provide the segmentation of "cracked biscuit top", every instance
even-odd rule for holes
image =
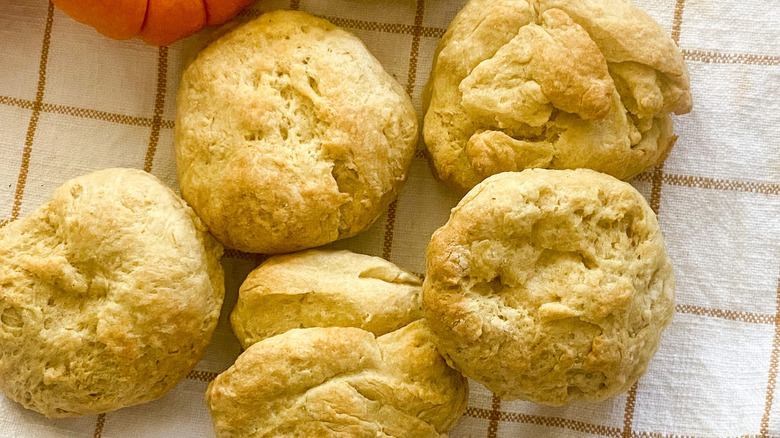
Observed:
[[[398,329],[422,317],[421,302],[422,279],[381,258],[355,253],[345,250],[338,251],[314,249],[291,254],[273,256],[252,271],[241,285],[236,305],[231,314],[231,322],[234,332],[244,348],[264,339],[294,328],[324,327],[335,326],[360,328],[380,336]]]
[[[424,320],[417,320],[394,331],[377,337],[370,332],[354,327],[334,327],[294,329],[251,345],[230,368],[218,376],[209,386],[206,396],[217,437],[266,438],[327,437],[404,438],[443,438],[465,409],[468,398],[466,379],[447,365],[436,349]]]
[[[0,229],[0,387],[8,397],[29,408],[50,417],[80,416],[100,413],[156,399],[174,387],[202,357],[218,320],[224,293],[223,271],[219,261],[223,250],[186,203],[154,177],[140,170],[109,169],[74,178],[55,190],[50,199],[28,216]]]
[[[416,116],[410,100],[400,85],[386,72],[358,38],[324,20],[297,11],[276,11],[262,16],[230,32],[207,47],[185,70],[179,91],[176,124],[176,159],[181,192],[219,241],[229,247],[249,252],[280,253],[322,245],[357,233],[369,227],[397,195],[404,182],[416,146],[418,131]]]
[[[453,21],[439,45],[430,80],[426,88],[423,134],[434,173],[446,183],[464,192],[492,174],[531,168],[590,168],[626,180],[664,160],[676,141],[669,113],[683,114],[691,110],[691,98],[688,74],[680,51],[661,26],[645,13],[625,0],[471,0]]]
[[[644,198],[629,184],[591,170],[559,170],[531,169],[494,175],[473,188],[454,209],[447,224],[435,232],[427,249],[427,274],[423,287],[423,309],[441,352],[461,373],[479,382],[501,397],[557,405],[580,400],[599,401],[627,390],[644,373],[674,312],[674,274],[656,218]]]

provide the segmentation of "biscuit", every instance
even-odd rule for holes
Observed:
[[[423,133],[434,175],[451,186],[465,192],[488,176],[501,172],[537,168],[567,169],[590,168],[623,179],[628,179],[665,159],[676,140],[670,113],[682,114],[690,111],[692,104],[688,73],[680,50],[656,21],[626,0],[471,0],[458,14],[440,42],[424,98],[426,110]]]
[[[530,170],[493,175],[472,189],[454,210],[447,224],[435,232],[427,249],[427,274],[423,287],[423,308],[440,350],[454,367],[505,399],[524,399],[553,406],[580,400],[599,401],[627,390],[642,375],[658,347],[662,332],[674,315],[674,275],[657,220],[644,198],[631,185],[592,170]]]
[[[0,229],[0,388],[10,398],[49,417],[79,416],[100,413],[156,399],[167,392],[192,369],[204,353],[218,319],[224,293],[223,271],[219,261],[223,251],[185,202],[151,175],[136,169],[107,169],[72,179],[54,191],[50,199],[28,216]]]
[[[277,11],[266,14],[226,34],[204,49],[184,72],[179,91],[175,135],[177,169],[182,193],[218,240],[229,247],[248,252],[283,253],[313,247],[355,235],[369,227],[396,197],[405,181],[418,138],[417,120],[410,99],[399,84],[386,72],[357,37],[323,20],[298,11]]]
[[[266,338],[280,334],[294,328],[325,327],[357,327],[379,336],[396,330],[422,317],[421,302],[421,280],[384,259],[342,250],[310,250],[292,254],[271,257],[249,274],[239,289],[238,301],[231,315],[232,328],[244,348]]]
[[[422,319],[397,330],[379,337],[358,328],[340,327],[295,329],[261,341],[249,347],[228,370],[219,375],[209,386],[206,396],[217,438],[238,437],[364,437],[443,438],[466,408],[468,394],[466,380],[458,373],[447,366],[430,339],[431,335]]]

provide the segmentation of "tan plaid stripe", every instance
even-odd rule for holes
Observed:
[[[465,409],[464,415],[474,418],[483,419],[489,419],[490,417],[491,411],[475,407],[469,406]]]
[[[765,400],[765,409],[761,420],[760,427],[761,437],[768,437],[769,421],[774,398],[774,392],[776,388],[778,369],[778,357],[780,353],[780,323],[777,322],[780,317],[780,272],[778,276],[776,298],[775,327],[771,356],[770,357],[769,372]]]
[[[29,171],[30,158],[32,153],[33,142],[41,111],[43,101],[46,78],[46,70],[51,39],[54,9],[53,5],[49,2],[41,52],[35,101],[32,106],[33,111],[27,129],[21,164],[16,186],[10,221],[17,219],[19,214]]]
[[[747,192],[763,194],[776,195],[780,194],[780,184],[730,180],[697,176],[664,173],[661,177],[661,181],[665,184],[695,188]],[[634,178],[636,181],[649,182],[653,180],[657,168],[650,170],[638,175]]]
[[[322,17],[342,27],[350,28],[354,29],[399,34],[409,34],[413,35],[419,33],[420,37],[435,38],[441,38],[447,29],[422,26],[422,24],[409,25],[394,23],[385,23],[342,18],[343,17]]]
[[[266,260],[270,256],[263,254],[248,253],[229,248],[225,248],[224,257],[241,260],[251,261],[259,264]]]
[[[131,116],[90,109],[81,108],[62,105],[49,104],[45,103],[42,107],[42,111],[52,113],[54,113],[76,117],[93,119],[112,123],[121,124],[144,127],[151,127],[153,124],[153,118]],[[171,120],[161,120],[160,127],[169,129],[173,129],[175,123]]]
[[[398,34],[412,35],[415,31],[415,26],[411,25],[394,23],[386,23],[366,21],[340,17],[322,17],[341,27],[349,28],[353,29]]]
[[[143,127],[151,127],[153,124],[153,118],[142,117],[125,115],[92,109],[88,109],[70,106],[46,103],[42,103],[40,107],[40,112],[53,113],[75,117],[93,119],[112,123],[129,125]],[[9,106],[13,106],[25,109],[33,109],[36,103],[32,101],[4,96],[0,96],[0,104]],[[160,120],[160,128],[170,129],[174,128],[174,120]]]
[[[389,260],[392,250],[392,245],[394,237],[394,230],[398,203],[395,199],[388,207],[382,250],[381,254],[382,258]]]
[[[105,426],[106,417],[106,413],[102,413],[97,416],[97,418],[96,423],[93,435],[93,438],[101,438],[102,436],[103,430]]]
[[[188,379],[201,381],[206,382],[210,382],[214,380],[219,374],[219,373],[208,371],[201,371],[193,370],[188,373],[186,377]]]
[[[162,113],[164,109],[167,80],[168,47],[159,47],[158,52],[157,79],[155,102],[151,127],[150,138],[144,162],[144,171],[151,172],[159,138],[159,134],[162,123]]]
[[[655,432],[640,432],[632,435],[633,438],[704,438],[701,436],[686,435],[672,434],[667,434]],[[727,437],[730,438],[757,438],[762,435],[741,435],[739,436]]]
[[[0,96],[0,104],[19,107],[25,109],[33,109],[34,105],[33,101],[21,99],[5,96]]]
[[[406,91],[410,96],[414,94],[414,88],[416,84],[418,62],[420,43],[420,39],[422,35],[422,26],[425,8],[425,0],[418,0],[415,14],[414,23],[412,30],[412,36],[413,36],[408,70]]]
[[[530,424],[541,426],[552,427],[605,436],[621,438],[621,430],[617,428],[592,424],[579,421],[555,417],[551,417],[510,412],[488,410],[474,407],[468,407],[464,415],[474,418],[489,419],[495,415],[497,421]],[[489,430],[487,436],[491,436]]]
[[[714,63],[737,64],[742,64],[766,66],[775,66],[780,65],[780,56],[761,55],[732,53],[723,53],[711,51],[691,50],[682,50],[686,60],[695,62]]]
[[[417,76],[418,61],[420,44],[420,40],[422,33],[422,26],[425,8],[425,0],[418,0],[415,13],[414,24],[412,31],[412,41],[409,60],[408,69],[406,91],[410,96],[414,94],[414,90]],[[394,235],[395,224],[397,213],[398,203],[395,199],[388,207],[387,219],[385,225],[385,229],[382,252],[382,257],[389,260],[392,252],[392,246]]]
[[[780,184],[734,181],[694,176],[667,174],[663,176],[664,183],[675,185],[700,188],[749,192],[774,195],[780,194]]]
[[[672,27],[671,36],[672,40],[679,46],[681,27],[682,27],[684,8],[684,4],[685,0],[676,0],[673,17],[673,23]]]
[[[777,321],[777,316],[750,312],[715,309],[710,309],[698,306],[677,304],[676,309],[679,313],[723,319],[740,322],[759,324],[775,324]]]
[[[501,405],[501,399],[494,394],[491,400],[491,409],[486,416],[489,421],[487,431],[487,438],[496,438],[498,433],[498,428],[500,417],[502,412],[500,411]]]
[[[707,438],[703,436],[672,434],[668,434],[656,432],[631,432],[627,434],[619,428],[588,423],[580,421],[557,417],[552,417],[519,413],[511,412],[498,412],[498,420],[502,422],[507,422],[527,424],[574,431],[582,433],[606,437],[625,438]],[[489,419],[492,411],[480,408],[472,407],[468,407],[464,415],[474,418],[485,419]],[[756,438],[763,437],[762,435],[741,435],[728,438]]]
[[[650,180],[652,184],[651,189],[651,195],[649,200],[649,204],[653,211],[658,214],[660,210],[660,203],[663,179],[664,176],[663,171],[663,163],[659,165],[652,169],[651,174],[651,178]]]
[[[579,421],[556,417],[549,417],[516,413],[500,412],[500,421],[523,423],[572,430],[584,433],[595,434],[610,437],[621,437],[620,431],[616,428],[605,426],[592,424]]]
[[[422,37],[435,38],[441,38],[447,29],[433,27],[429,27],[415,24],[411,25],[410,24],[379,22],[333,16],[322,15],[318,15],[319,17],[327,20],[341,27],[360,30],[397,34],[402,34],[413,35],[418,32]],[[259,17],[264,12],[251,9],[247,9],[238,14],[240,18],[251,19]],[[291,7],[291,9],[300,9],[297,7]]]
[[[636,405],[636,398],[637,394],[638,382],[635,382],[631,387],[628,392],[626,400],[623,427],[621,434],[622,438],[627,438],[632,436],[633,432],[632,430],[634,414]]]

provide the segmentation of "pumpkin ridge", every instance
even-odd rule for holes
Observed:
[[[203,7],[205,15],[205,25],[207,26],[211,24],[211,15],[209,10],[208,3],[206,0],[200,0],[203,5]]]
[[[190,0],[154,0],[149,2],[148,12],[145,25],[140,34],[141,39],[151,44],[160,46],[170,44],[178,40],[193,34],[200,30],[206,25],[205,16],[205,10],[202,2]]]
[[[144,18],[136,36],[140,36],[143,32],[145,29],[147,25],[149,14],[149,7],[152,0],[147,0],[146,3],[146,7],[144,13]]]

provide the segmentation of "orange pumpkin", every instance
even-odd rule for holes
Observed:
[[[205,26],[224,23],[255,0],[52,0],[57,7],[76,20],[91,26],[104,35],[116,39],[125,39],[137,36],[148,43],[158,45],[166,45],[197,32]]]

